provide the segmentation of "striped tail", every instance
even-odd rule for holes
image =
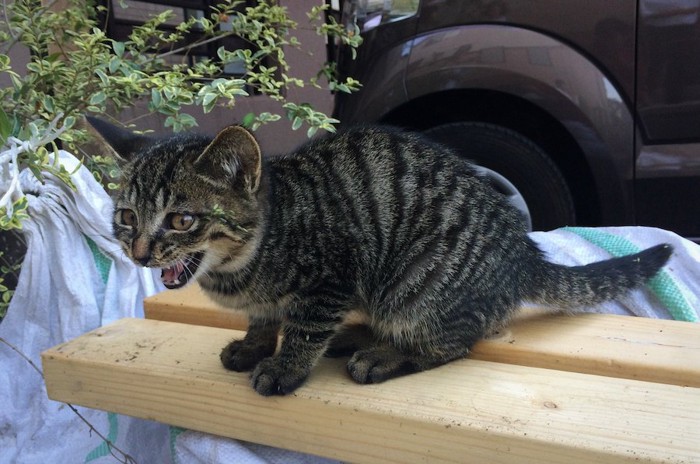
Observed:
[[[658,273],[661,268],[667,263],[673,251],[672,245],[662,244],[631,255],[619,257],[582,266],[568,267],[544,261],[529,277],[532,292],[529,299],[536,303],[557,306],[563,309],[571,309],[584,306],[592,306],[622,296],[631,290],[644,284]]]

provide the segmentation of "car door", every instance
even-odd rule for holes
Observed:
[[[640,0],[638,32],[637,81],[636,101],[640,139],[637,150],[635,192],[636,213],[639,224],[664,228],[700,241],[700,0]]]

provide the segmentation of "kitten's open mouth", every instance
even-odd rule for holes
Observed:
[[[204,252],[199,252],[188,256],[171,266],[161,270],[161,279],[166,288],[170,289],[174,289],[182,287],[188,283],[193,277],[202,259]]]

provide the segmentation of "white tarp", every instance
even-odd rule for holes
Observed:
[[[111,235],[112,202],[87,169],[81,167],[73,176],[75,192],[48,174],[42,186],[28,170],[20,174],[22,189],[28,196],[30,218],[22,224],[27,250],[16,290],[6,317],[0,326],[0,337],[12,344],[39,366],[41,351],[122,317],[138,317],[143,315],[142,302],[144,297],[161,289],[160,281],[149,271],[137,268],[125,259]],[[0,463],[77,463],[91,460],[115,462],[100,438],[90,430],[65,404],[49,400],[41,377],[27,362],[4,344],[0,344]],[[106,437],[115,438],[119,447],[144,457],[140,462],[166,462],[160,457],[169,455],[167,426],[118,416],[84,408],[78,408],[82,415]],[[72,155],[62,151],[59,158],[70,173],[80,165]],[[108,256],[98,263],[86,237]]]

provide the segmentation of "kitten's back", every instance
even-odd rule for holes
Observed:
[[[451,306],[438,294],[444,291],[443,280],[464,289],[475,298],[490,298],[508,308],[500,316],[510,311],[512,305],[527,300],[568,308],[587,306],[618,297],[652,277],[668,260],[672,252],[671,246],[662,245],[635,255],[572,268],[546,262],[541,253],[527,235],[520,213],[482,179],[471,164],[443,146],[431,142],[420,135],[387,128],[361,127],[306,145],[292,160],[299,179],[308,179],[307,190],[315,190],[317,196],[312,198],[325,225],[361,250],[356,261],[358,282],[364,295],[370,296],[367,303],[376,308],[390,306],[392,312],[400,312],[398,305],[423,304],[427,299]]]

